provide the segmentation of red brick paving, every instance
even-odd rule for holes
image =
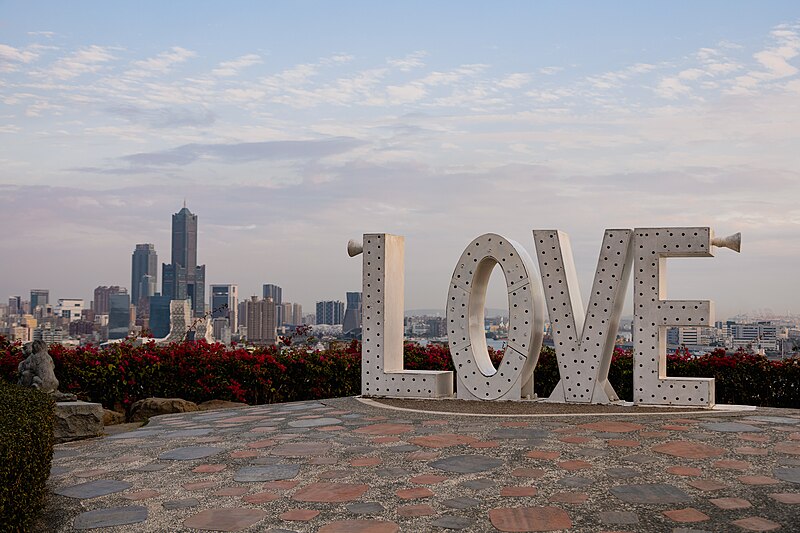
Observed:
[[[507,497],[530,497],[535,496],[538,492],[537,488],[532,486],[507,486],[501,488],[500,492],[500,496]]]
[[[361,467],[374,466],[378,465],[382,463],[382,459],[378,457],[365,457],[363,458],[354,458],[350,460],[350,465],[354,467]]]
[[[449,478],[444,476],[440,476],[436,475],[427,474],[411,477],[409,480],[411,483],[425,485],[441,483]]]
[[[511,471],[511,476],[516,477],[523,477],[527,478],[536,479],[542,477],[546,474],[546,470],[538,468],[517,468]]]
[[[424,504],[420,504],[418,505],[413,505],[401,506],[396,509],[397,515],[404,517],[415,517],[430,516],[436,513],[430,505]]]
[[[689,441],[673,441],[658,445],[653,446],[652,450],[656,452],[683,458],[694,459],[704,459],[719,456],[725,453],[725,449],[699,442]]]
[[[393,522],[378,520],[342,520],[328,523],[319,529],[317,533],[397,533],[399,530],[399,526]]]
[[[704,479],[699,479],[697,480],[692,480],[687,482],[687,484],[693,487],[703,491],[714,491],[723,489],[729,487],[724,484],[714,480]]]
[[[737,479],[744,484],[749,485],[765,485],[778,484],[782,482],[777,479],[771,477],[760,475],[756,475],[752,476],[741,476]]]
[[[800,455],[800,442],[790,441],[792,442],[783,442],[775,444],[774,449],[776,452],[781,453],[795,455]]]
[[[258,509],[236,508],[216,508],[214,509],[207,509],[187,518],[184,522],[184,527],[205,530],[229,532],[232,531],[239,531],[250,527],[256,524],[266,517],[267,513]]]
[[[550,496],[549,501],[555,503],[582,504],[588,500],[588,494],[579,492],[570,492],[558,492]]]
[[[575,471],[579,470],[592,468],[594,466],[592,464],[586,461],[580,460],[567,460],[569,461],[558,462],[557,465],[562,468],[569,471]]]
[[[800,493],[770,493],[769,497],[781,503],[786,504],[800,504]]]
[[[578,425],[578,427],[601,432],[620,433],[624,433],[642,430],[645,426],[635,423],[611,421],[604,421],[602,422],[596,422]]]
[[[218,482],[212,481],[202,481],[198,482],[195,482],[183,484],[182,487],[186,490],[191,491],[202,490],[216,486]]]
[[[337,483],[331,483],[322,482],[318,483],[312,483],[298,490],[291,498],[297,501],[312,502],[336,503],[357,500],[367,491],[369,487],[363,484]]]
[[[357,434],[378,435],[397,435],[405,433],[412,432],[414,428],[413,425],[407,424],[395,424],[386,423],[382,424],[376,424],[362,427],[355,430],[352,432]]]
[[[500,442],[492,440],[490,441],[479,441],[468,444],[472,448],[481,449],[492,448],[496,448],[500,446]]]
[[[277,441],[270,439],[264,439],[262,440],[254,441],[247,444],[246,446],[251,449],[259,449],[264,448],[275,445]]]
[[[746,446],[744,447],[738,447],[734,449],[734,452],[738,454],[747,455],[760,456],[764,456],[768,454],[768,450],[764,448],[759,448]]]
[[[478,440],[469,436],[454,434],[438,434],[412,438],[408,441],[416,445],[431,448],[443,448],[474,443]]]
[[[723,469],[741,470],[742,471],[747,470],[752,467],[751,463],[746,461],[736,460],[721,460],[713,463],[712,465],[714,468]]]
[[[503,532],[532,532],[564,530],[572,527],[572,522],[566,511],[557,507],[531,507],[501,508],[491,509],[489,513],[490,521],[494,527]]]
[[[664,431],[639,431],[639,436],[643,438],[664,438],[668,437],[671,433]]]
[[[562,436],[557,439],[563,443],[574,444],[584,444],[590,442],[589,438],[581,436],[571,436]]]
[[[431,452],[418,451],[414,452],[406,454],[406,459],[413,461],[426,461],[436,459],[440,454],[436,452]]]
[[[750,502],[744,499],[731,497],[722,498],[710,499],[709,501],[720,509],[729,510],[748,508],[752,506]]]
[[[395,492],[396,496],[402,499],[421,499],[430,497],[435,494],[429,489],[424,487],[416,487],[414,488],[404,489],[400,489]]]
[[[276,500],[281,498],[281,496],[272,492],[266,491],[254,494],[242,496],[242,500],[248,503],[255,504],[259,504],[268,502]]]
[[[674,510],[664,511],[663,514],[672,520],[677,522],[686,523],[700,522],[710,520],[709,516],[693,508],[686,508]]]
[[[286,521],[309,521],[311,520],[320,514],[320,512],[316,510],[306,509],[290,509],[279,515],[279,519]]]
[[[749,531],[771,531],[780,528],[780,524],[771,521],[760,517],[750,517],[734,521],[731,523],[743,529]]]
[[[534,459],[545,460],[552,460],[556,459],[560,456],[560,452],[556,451],[542,450],[532,450],[526,453],[526,457]]]

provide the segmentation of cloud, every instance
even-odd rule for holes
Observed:
[[[424,66],[423,58],[427,56],[427,52],[423,51],[416,51],[400,59],[392,59],[388,60],[388,63],[391,67],[396,68],[403,72],[407,72],[416,68],[420,68]]]
[[[106,109],[111,113],[123,117],[133,123],[142,123],[154,128],[200,127],[212,126],[217,120],[217,115],[209,109],[202,106],[196,107],[161,107],[153,109],[149,109],[131,105],[123,105]]]
[[[620,87],[626,82],[636,76],[650,72],[654,70],[657,66],[647,63],[637,63],[620,70],[607,72],[599,75],[587,77],[587,79],[592,86],[597,89],[608,89]]]
[[[54,78],[61,80],[69,80],[86,74],[99,72],[104,64],[116,58],[111,52],[112,48],[95,45],[87,46],[71,54],[58,60],[47,69],[38,72],[38,75]]]
[[[135,61],[131,64],[134,68],[126,72],[123,76],[134,78],[145,78],[168,73],[175,65],[182,63],[195,56],[195,52],[186,49],[181,47],[175,46],[166,51],[161,53],[156,56],[143,60]]]
[[[800,55],[800,25],[779,25],[770,33],[773,43],[774,44],[752,55],[761,68],[757,70],[751,70],[735,79],[732,87],[727,91],[731,94],[751,94],[756,87],[764,83],[793,76],[798,73],[798,68],[788,62]]]
[[[260,56],[256,54],[247,54],[230,61],[220,63],[216,69],[212,70],[212,75],[224,77],[228,77],[238,75],[243,69],[263,62]]]
[[[13,72],[17,70],[20,63],[24,64],[31,63],[39,57],[38,53],[30,49],[22,49],[3,44],[0,44],[0,72]]]

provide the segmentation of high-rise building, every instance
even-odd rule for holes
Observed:
[[[21,296],[10,296],[8,301],[9,311],[9,315],[18,315],[22,314],[23,307],[22,304],[22,300]]]
[[[31,289],[30,294],[30,299],[31,311],[35,310],[39,306],[46,306],[49,302],[49,289]]]
[[[127,295],[128,293],[127,289],[119,286],[97,286],[94,291],[93,309],[96,314],[109,314],[110,308],[110,296],[121,294]]]
[[[118,293],[116,294],[111,294],[108,299],[109,310],[108,333],[108,339],[110,340],[126,338],[129,332],[131,323],[130,302],[130,296],[125,293]]]
[[[342,324],[344,312],[344,302],[338,301],[322,301],[316,303],[316,324],[322,324],[333,325]]]
[[[166,296],[162,296],[157,294],[149,299],[149,328],[154,338],[164,338],[169,334],[170,328],[170,298]]]
[[[236,331],[238,327],[238,286],[231,284],[215,284],[210,286],[211,298],[210,304],[212,311],[212,318],[226,318],[231,331]]]
[[[180,211],[172,216],[172,264],[162,264],[162,295],[173,300],[190,300],[194,316],[202,316],[205,312],[205,265],[197,266],[197,236],[198,216],[192,213],[184,206]]]
[[[247,312],[247,341],[258,344],[273,344],[277,341],[276,312],[276,308],[275,304],[271,298],[258,300],[257,296],[252,296],[250,301],[246,302]]]
[[[271,298],[276,306],[276,322],[279,326],[282,325],[285,319],[282,313],[282,287],[272,284],[263,284],[263,293],[262,295],[264,299]]]
[[[361,327],[362,307],[362,292],[347,292],[346,295],[347,305],[343,320],[343,332],[346,333],[357,329]]]
[[[135,305],[139,305],[140,298],[148,298],[154,295],[156,291],[158,262],[157,254],[153,244],[147,243],[137,244],[132,254],[131,283],[131,302]]]
[[[299,325],[303,325],[303,320],[302,305],[298,303],[294,303],[292,306],[292,325],[298,326]]]
[[[84,306],[84,299],[66,299],[58,299],[56,307],[54,311],[55,315],[69,320],[70,321],[81,320],[82,311]]]

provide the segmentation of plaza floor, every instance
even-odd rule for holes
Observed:
[[[116,531],[249,531],[342,533],[544,531],[642,531],[646,532],[735,531],[800,531],[800,410],[759,409],[755,410],[588,414],[472,416],[392,409],[352,397],[327,400],[269,405],[155,417],[146,426],[130,432],[56,446],[49,486],[51,492],[39,530],[61,532],[97,529]]]

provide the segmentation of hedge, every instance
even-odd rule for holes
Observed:
[[[147,343],[140,345],[127,341],[106,347],[86,346],[73,349],[54,344],[50,348],[62,390],[75,393],[82,399],[99,402],[108,408],[126,408],[136,400],[151,397],[178,397],[197,402],[219,399],[259,404],[355,395],[360,393],[360,344],[356,341],[338,344],[327,351],[315,351],[298,344],[282,350],[275,347],[262,347],[251,352],[239,347],[227,348],[220,344],[190,341],[163,346]],[[722,349],[694,358],[683,350],[667,356],[667,370],[669,376],[715,377],[716,381],[716,401],[723,404],[730,403],[777,407],[797,407],[800,403],[800,361],[797,357],[779,361],[769,361],[765,357],[745,352],[727,353]],[[407,342],[404,353],[406,369],[454,370],[448,347],[438,344],[420,345]],[[633,396],[633,359],[630,350],[615,349],[609,373],[609,380],[621,399],[631,401]],[[534,373],[534,389],[539,398],[548,397],[559,380],[557,358],[552,348],[544,347]],[[0,338],[0,377],[15,381],[17,365],[22,356],[20,346]],[[490,351],[490,357],[495,365],[502,359],[502,352]]]
[[[28,531],[43,506],[46,493],[46,483],[49,476],[53,450],[53,425],[54,401],[49,395],[34,389],[26,388],[0,380],[0,522],[3,526],[3,531]]]

